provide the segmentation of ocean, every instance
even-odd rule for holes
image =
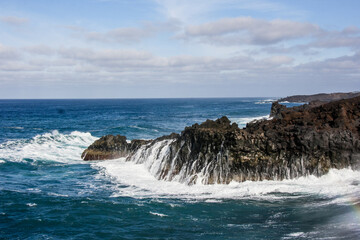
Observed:
[[[98,138],[107,134],[121,134],[130,139],[151,139],[174,132],[179,133],[187,126],[226,115],[232,121],[243,127],[251,120],[268,117],[272,99],[260,98],[219,98],[213,99],[107,99],[85,100],[0,100],[0,239],[281,239],[360,239],[360,172],[349,169],[333,170],[321,177],[309,176],[291,180],[232,183],[225,185],[204,185],[198,184],[190,186],[177,182],[158,181],[146,169],[144,165],[127,162],[123,159],[87,162],[81,160],[81,153]]]

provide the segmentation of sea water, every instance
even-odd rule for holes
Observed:
[[[156,180],[143,164],[138,164],[120,159],[105,161],[84,162],[80,158],[82,151],[98,138],[107,134],[121,134],[130,139],[151,139],[174,132],[180,133],[186,126],[227,115],[231,121],[243,127],[251,120],[268,117],[272,99],[260,98],[231,98],[227,99],[115,99],[93,100],[0,100],[0,239],[360,239],[360,172],[349,169],[333,170],[319,178],[312,176],[292,180],[232,183],[225,185],[186,185],[175,181],[171,182]]]

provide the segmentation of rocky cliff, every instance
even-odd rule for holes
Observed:
[[[188,184],[202,183],[206,184],[227,183],[231,181],[262,180],[277,180],[293,178],[312,174],[320,176],[328,172],[331,167],[339,169],[349,167],[356,169],[360,169],[360,96],[355,98],[337,101],[324,104],[306,105],[292,108],[288,108],[276,102],[272,108],[274,118],[250,123],[243,129],[239,129],[235,123],[231,123],[226,116],[214,121],[208,120],[206,122],[188,127],[180,134],[173,134],[149,141],[134,140],[127,144],[125,137],[109,135],[101,138],[82,153],[83,160],[99,160],[126,157],[126,160],[145,165],[154,176],[163,180],[184,182]]]

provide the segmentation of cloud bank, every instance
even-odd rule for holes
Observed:
[[[128,14],[126,7],[133,2],[114,1],[106,2],[106,6],[119,7],[114,11],[116,18],[103,15],[88,17],[79,12],[73,13],[73,17],[66,15],[58,16],[47,16],[44,20],[36,14],[26,14],[26,19],[18,12],[12,14],[3,14],[0,18],[0,55],[0,94],[3,98],[10,97],[20,97],[25,93],[47,97],[65,96],[70,97],[77,97],[77,90],[81,97],[201,97],[262,96],[273,96],[330,91],[354,91],[360,89],[360,29],[358,24],[332,26],[310,21],[301,10],[291,9],[281,4],[267,1],[227,0],[191,1],[185,0],[147,1],[149,13],[139,9],[139,15],[134,22],[126,22]],[[289,12],[300,19],[291,18]]]

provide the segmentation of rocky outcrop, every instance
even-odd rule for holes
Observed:
[[[277,101],[282,102],[300,102],[300,103],[316,101],[323,102],[337,101],[338,100],[353,98],[359,96],[360,96],[360,92],[351,92],[347,93],[331,93],[329,94],[323,93],[311,95],[296,95],[283,98],[282,98]]]
[[[295,106],[290,108],[288,108],[284,105],[279,103],[279,101],[276,101],[272,103],[272,104],[270,112],[270,118],[276,118],[281,119],[282,117],[282,113],[287,113],[296,111],[299,112],[303,112],[312,108],[320,106],[328,102],[317,101],[313,101],[308,103],[309,104],[304,104],[299,106]]]
[[[270,118],[282,118],[281,113],[282,112],[286,110],[287,109],[286,106],[281,104],[277,101],[276,101],[274,102],[273,102],[271,107],[270,114]]]
[[[91,145],[82,153],[81,158],[86,161],[93,160],[103,160],[114,159],[128,156],[131,153],[135,151],[145,144],[150,141],[144,140],[134,140],[129,144],[127,141],[125,136],[117,135],[116,136],[110,135],[106,135],[97,140]]]
[[[312,174],[318,176],[325,174],[332,168],[343,168],[350,167],[358,170],[360,166],[360,97],[323,104],[307,105],[292,108],[288,108],[276,102],[273,108],[273,119],[257,121],[247,124],[246,128],[240,129],[226,117],[213,121],[209,120],[201,124],[195,124],[187,128],[180,134],[173,134],[150,141],[135,143],[138,139],[126,144],[126,138],[119,136],[107,136],[100,139],[83,152],[84,160],[103,159],[107,156],[116,157],[126,157],[127,161],[144,164],[155,177],[163,180],[184,182],[188,184],[201,183],[207,184],[226,183],[233,181],[260,180],[278,180],[298,177]],[[109,143],[109,138],[116,142]]]

